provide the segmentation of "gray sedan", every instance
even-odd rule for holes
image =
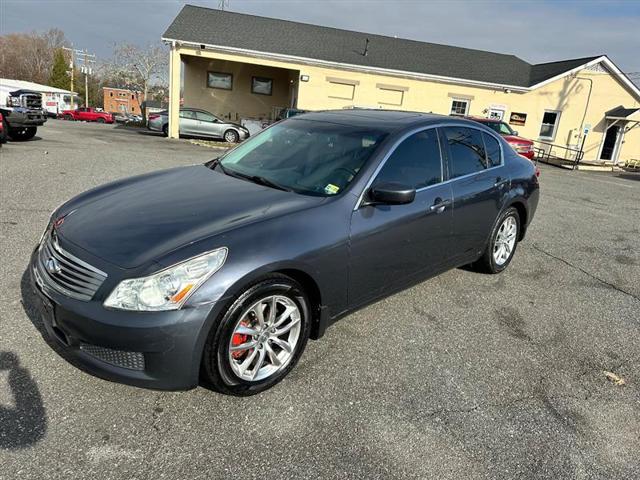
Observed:
[[[207,111],[193,108],[180,108],[179,135],[184,136],[206,137],[218,139],[222,139],[230,143],[235,143],[244,140],[250,136],[249,131],[244,127],[238,124],[228,122],[218,117]],[[149,130],[163,132],[166,137],[168,134],[168,111],[163,111],[158,113],[149,115],[148,124]]]

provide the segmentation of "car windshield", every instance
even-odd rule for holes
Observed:
[[[372,154],[386,136],[386,132],[374,130],[367,128],[301,119],[295,119],[276,124],[256,136],[249,139],[222,157],[218,163],[224,173],[273,187],[309,195],[330,196],[341,193],[350,184]]]
[[[513,135],[513,132],[510,127],[506,124],[502,122],[488,122],[490,121],[483,122],[481,121],[482,124],[492,129],[498,133],[502,135]]]

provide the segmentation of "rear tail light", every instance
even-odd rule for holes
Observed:
[[[531,151],[534,145],[530,144],[518,143],[516,144],[512,144],[513,148],[519,153],[527,153]]]
[[[148,120],[152,120],[156,119],[160,117],[160,115],[156,114],[151,114],[150,116],[149,114]]]

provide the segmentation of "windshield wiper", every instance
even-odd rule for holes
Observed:
[[[288,192],[292,192],[293,190],[289,188],[285,187],[266,178],[261,176],[245,174],[237,171],[228,169],[223,166],[219,161],[216,166],[225,174],[233,177],[248,180],[254,183]]]

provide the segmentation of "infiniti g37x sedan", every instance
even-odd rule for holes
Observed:
[[[497,133],[473,121],[415,113],[356,110],[305,114],[277,123],[207,164],[171,169],[116,181],[81,194],[55,210],[32,257],[29,270],[49,335],[91,372],[104,378],[150,388],[185,389],[203,383],[230,395],[248,395],[265,390],[280,381],[296,365],[309,338],[320,338],[329,325],[349,312],[448,269],[469,264],[490,273],[502,272],[509,264],[534,215],[538,201],[539,187],[533,163],[517,154]]]

